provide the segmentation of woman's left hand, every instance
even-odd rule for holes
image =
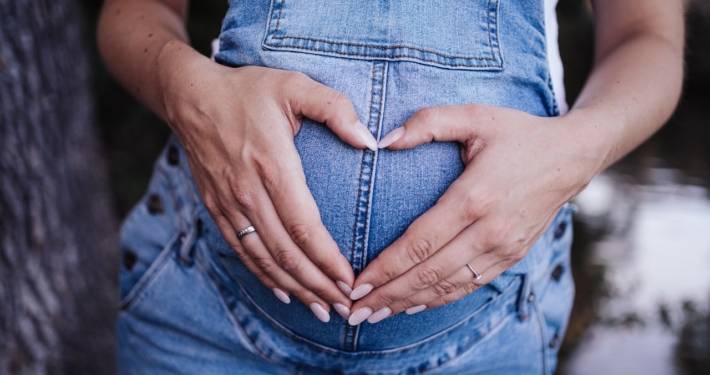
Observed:
[[[559,209],[581,191],[601,167],[604,158],[588,139],[574,139],[574,124],[565,117],[543,118],[512,109],[472,104],[459,106],[430,107],[419,110],[404,125],[380,141],[380,146],[395,150],[412,148],[430,141],[459,141],[465,170],[432,208],[411,224],[404,234],[378,256],[356,280],[351,298],[360,300],[354,304],[349,322],[354,325],[366,319],[372,324],[405,310],[411,313],[453,302],[478,289],[521,260],[550,224]],[[482,277],[477,281],[467,263]]]

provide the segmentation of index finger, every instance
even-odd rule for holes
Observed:
[[[277,175],[271,176],[263,176],[264,185],[282,222],[284,227],[294,242],[320,270],[337,283],[342,290],[342,283],[346,284],[348,288],[354,284],[354,274],[350,264],[340,251],[337,245],[323,224],[317,205],[308,188],[300,162],[291,162],[285,161],[278,169]],[[294,146],[293,153],[298,155]]]
[[[471,184],[460,178],[453,183],[434,206],[414,221],[408,228],[405,233],[373,260],[357,278],[351,298],[356,299],[361,298],[372,290],[400,276],[413,267],[432,256],[475,220],[477,216],[471,209],[475,206],[462,201],[461,197],[469,196]]]

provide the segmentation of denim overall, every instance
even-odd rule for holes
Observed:
[[[399,314],[379,323],[351,326],[331,308],[331,322],[322,324],[299,300],[284,305],[246,269],[220,234],[201,201],[181,146],[173,136],[157,162],[147,194],[128,216],[122,227],[121,305],[117,323],[119,374],[492,374],[552,374],[570,311],[574,292],[569,261],[572,207],[567,204],[522,261],[481,289],[454,303],[413,315]],[[304,0],[232,0],[222,31],[216,61],[229,66],[257,65],[300,72],[349,96],[360,119],[379,140],[422,107],[476,103],[515,108],[539,116],[556,116],[558,111],[547,61],[543,0],[477,0],[473,1],[359,0],[324,2]],[[429,209],[464,169],[456,143],[438,142],[403,151],[357,150],[340,141],[327,127],[306,119],[295,139],[309,187],[317,203],[325,225],[357,275],[420,215]]]

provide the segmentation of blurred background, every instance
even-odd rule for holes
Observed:
[[[567,335],[562,346],[557,374],[710,374],[710,172],[710,0],[690,0],[686,2],[687,33],[685,86],[680,106],[664,128],[634,152],[596,178],[574,202],[581,208],[576,217],[572,269],[578,292]],[[104,208],[102,219],[89,212],[86,220],[99,220],[107,232],[113,230],[145,191],[154,161],[168,136],[168,127],[128,95],[107,73],[96,52],[94,33],[101,2],[88,0],[59,1],[40,6],[40,13],[19,9],[25,1],[0,0],[0,26],[7,46],[25,39],[9,36],[20,13],[29,19],[47,18],[47,25],[39,24],[40,32],[52,32],[51,26],[61,30],[75,43],[71,58],[80,71],[68,80],[87,84],[86,102],[94,109],[82,114],[99,142],[85,141],[95,156],[94,168],[106,165],[88,184],[106,191],[101,197],[75,199],[77,208],[89,204]],[[8,284],[0,289],[0,351],[0,373],[92,373],[112,373],[112,306],[97,308],[100,313],[88,317],[97,323],[85,334],[94,338],[90,349],[73,339],[81,324],[68,322],[62,316],[75,309],[65,303],[68,290],[76,302],[90,294],[101,307],[113,300],[118,263],[117,246],[104,241],[116,234],[104,236],[100,255],[82,255],[81,250],[73,250],[78,260],[73,265],[91,263],[101,272],[63,288],[49,281],[49,292],[34,284],[25,292],[12,291],[23,288]],[[557,10],[560,27],[560,47],[564,64],[568,103],[573,103],[591,69],[593,40],[591,7],[588,0],[560,0]],[[13,257],[0,258],[0,280],[27,276],[40,269],[55,269],[56,262],[43,255],[51,250],[47,240],[52,234],[34,233],[32,193],[17,193],[28,202],[25,209],[0,200],[0,217],[28,220],[28,240],[11,236],[7,225],[0,228],[4,255],[17,242],[37,251],[41,260],[34,266],[13,267]],[[218,36],[221,20],[227,9],[227,0],[192,1],[188,29],[194,47],[209,56],[211,40]],[[7,56],[21,56],[23,51],[6,51],[0,38],[0,95],[12,96],[7,82],[13,70]],[[6,189],[24,177],[2,164],[0,187]],[[102,366],[76,357],[87,351],[106,356]],[[0,141],[4,158],[18,157],[8,153],[8,139],[24,135],[17,131]],[[56,236],[66,248],[81,247],[82,240],[66,240],[66,233]],[[90,288],[92,281],[102,284],[111,298],[101,300],[99,290]],[[59,296],[55,308],[42,302],[47,294]],[[70,265],[58,272],[55,281],[71,273]],[[49,323],[58,326],[55,333],[42,331]],[[71,150],[77,143],[70,140],[61,150]],[[14,121],[6,108],[0,119]],[[42,344],[33,348],[30,341],[37,340]],[[76,113],[60,113],[75,119]],[[48,139],[38,139],[38,145],[44,145]],[[7,300],[20,300],[10,307]],[[23,323],[22,316],[35,317]],[[38,221],[45,220],[40,208]],[[33,88],[31,78],[24,86]],[[39,160],[53,159],[50,154]]]

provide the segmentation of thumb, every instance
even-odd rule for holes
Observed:
[[[459,105],[455,106],[426,107],[419,110],[406,121],[402,126],[390,132],[379,142],[378,147],[394,150],[409,149],[433,141],[458,141],[464,143],[475,135],[477,131],[474,127],[473,118],[478,117],[476,113],[482,110],[480,105]]]
[[[304,76],[290,96],[290,103],[295,115],[302,115],[316,121],[324,123],[343,141],[357,148],[368,148],[374,151],[377,150],[377,141],[369,130],[360,122],[350,98],[338,91],[321,84],[309,78]]]

